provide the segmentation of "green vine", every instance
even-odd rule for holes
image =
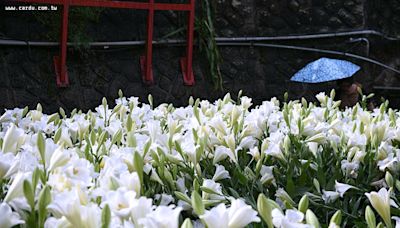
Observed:
[[[214,85],[214,89],[223,90],[223,83],[221,71],[220,66],[222,62],[222,59],[215,39],[216,35],[214,24],[215,19],[216,5],[215,1],[203,0],[201,3],[201,9],[196,19],[196,27],[198,32],[200,44],[200,51],[206,58],[208,63],[209,69],[209,74]]]
[[[90,23],[97,23],[101,14],[104,9],[103,8],[85,7],[74,7],[69,9],[69,13],[68,40],[78,44],[75,48],[80,50],[88,48],[88,43],[92,41],[92,39],[87,32],[87,28]],[[45,13],[37,12],[34,14],[36,19],[49,31],[46,34],[46,39],[53,41],[58,41],[60,37],[60,33],[61,17],[60,10],[55,12]]]

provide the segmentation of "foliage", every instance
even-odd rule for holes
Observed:
[[[333,90],[329,97],[322,93],[317,95],[319,105],[302,100],[281,103],[275,98],[251,109],[251,98],[238,96],[238,101],[232,100],[230,94],[212,103],[191,98],[187,107],[174,107],[165,103],[155,108],[150,94],[148,104],[140,104],[135,97],[125,98],[121,91],[113,109],[109,107],[106,98],[93,112],[83,113],[75,109],[68,118],[63,110],[51,115],[44,114],[40,105],[35,110],[21,109],[8,110],[0,118],[0,177],[2,188],[0,209],[9,214],[0,226],[24,224],[29,227],[55,226],[102,227],[136,226],[143,227],[190,227],[194,226],[221,227],[368,227],[392,227],[400,221],[399,199],[400,183],[399,179],[400,123],[399,112],[388,108],[388,101],[371,112],[366,109],[366,99],[370,96],[363,96],[364,109],[360,104],[343,110],[339,109],[340,101],[334,101],[335,94]]]
[[[79,44],[74,48],[87,48],[87,44],[92,41],[92,37],[89,36],[87,32],[87,28],[90,23],[94,23],[98,22],[100,15],[104,8],[84,7],[70,7],[69,12],[68,41],[73,42]],[[43,25],[48,29],[46,36],[47,39],[54,41],[59,41],[60,37],[60,31],[62,15],[62,8],[60,5],[58,11],[47,11],[46,13],[40,12],[35,12],[35,18]]]
[[[196,26],[199,36],[200,46],[200,50],[205,56],[208,63],[209,69],[208,73],[211,77],[211,81],[213,82],[215,89],[223,90],[223,83],[222,76],[220,68],[222,61],[218,47],[215,39],[216,35],[214,24],[215,19],[216,3],[215,1],[203,0],[205,1],[201,1],[201,9],[196,19]]]

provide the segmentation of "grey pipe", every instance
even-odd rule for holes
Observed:
[[[350,41],[348,41],[352,43],[357,42],[365,42],[367,51],[366,56],[369,56],[370,50],[370,40],[369,42],[368,38],[362,37],[364,38],[350,38]]]
[[[382,37],[388,40],[396,41],[400,39],[400,38],[390,37],[380,32],[373,30],[362,30],[358,31],[341,32],[333,33],[314,34],[304,35],[296,35],[282,36],[248,37],[217,37],[214,39],[218,42],[247,42],[270,41],[298,40],[330,38],[350,36],[363,35],[373,35]],[[59,45],[59,42],[52,42],[30,41],[12,40],[4,39],[0,39],[0,45],[21,46],[46,46],[50,47]],[[91,47],[106,46],[130,46],[141,45],[145,44],[145,41],[117,41],[113,42],[90,42],[86,44]],[[170,40],[153,41],[153,44],[159,45],[166,44],[180,44],[186,42],[185,40],[176,40],[172,39]],[[76,43],[68,42],[68,46],[78,45],[81,43]]]
[[[298,50],[305,51],[322,53],[342,56],[349,57],[361,60],[375,64],[395,72],[400,75],[400,71],[392,67],[375,60],[369,58],[354,54],[345,52],[336,51],[321,49],[304,47],[288,45],[271,44],[259,43],[236,43],[222,42],[218,43],[216,43],[220,46],[252,46],[263,47],[278,48],[285,49]]]
[[[344,52],[334,51],[321,49],[287,45],[270,44],[260,43],[252,43],[259,41],[268,41],[291,40],[316,39],[345,36],[364,35],[377,35],[389,40],[400,40],[399,38],[388,37],[381,33],[373,30],[363,30],[359,31],[343,32],[335,33],[321,34],[303,35],[287,36],[265,37],[234,37],[228,38],[220,37],[216,37],[217,45],[222,46],[252,46],[265,47],[289,49],[296,50],[316,52],[350,57],[372,63],[393,71],[400,75],[400,71],[392,67],[372,59],[358,55]],[[0,45],[25,46],[45,46],[49,47],[58,46],[59,42],[44,42],[30,41],[8,40],[0,39]],[[136,46],[145,44],[145,41],[120,41],[116,42],[91,42],[87,44],[92,47],[102,47],[107,48],[111,46]],[[171,40],[153,41],[153,44],[158,45],[168,44],[173,45],[181,45],[185,43],[185,40]],[[77,45],[77,43],[68,42],[67,45],[70,46]]]
[[[296,35],[282,36],[260,37],[227,37],[229,38],[223,37],[218,37],[217,36],[216,41],[226,42],[235,41],[245,41],[249,42],[264,41],[270,41],[291,40],[295,40],[316,39],[329,38],[349,36],[362,35],[373,35],[382,37],[388,40],[390,40],[395,41],[400,40],[400,37],[390,37],[380,32],[373,30],[361,30],[359,31],[340,32],[334,33],[313,34],[305,35]]]
[[[10,40],[8,40],[0,39],[0,45],[9,46],[32,46],[39,47],[54,47],[59,46],[59,42],[52,42],[32,41]],[[93,47],[103,47],[105,48],[113,46],[133,46],[144,45],[146,41],[116,41],[114,42],[91,42],[87,43],[88,46]],[[182,44],[186,42],[185,40],[163,40],[159,41],[153,41],[153,44],[158,45],[172,44],[173,45],[178,44]],[[66,46],[71,46],[82,45],[83,43],[68,42]]]

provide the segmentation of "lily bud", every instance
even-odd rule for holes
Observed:
[[[307,224],[311,225],[315,228],[319,228],[320,226],[318,219],[314,213],[309,209],[307,209],[306,214],[306,220]]]
[[[280,210],[279,204],[278,206],[275,201],[272,200],[267,198],[263,193],[259,194],[257,201],[257,209],[262,219],[267,223],[268,227],[274,227],[272,220],[272,216],[271,214],[272,210],[276,208]]]
[[[191,220],[188,218],[186,218],[181,226],[181,228],[193,228],[193,226]]]
[[[369,228],[375,228],[376,226],[376,220],[375,215],[371,208],[369,207],[371,206],[367,206],[365,212],[365,218]]]
[[[338,210],[331,218],[330,223],[334,223],[339,226],[340,226],[342,217],[342,213],[341,210]]]
[[[385,179],[386,183],[390,188],[394,186],[394,182],[393,177],[390,172],[387,171],[385,175]]]
[[[321,193],[319,181],[318,180],[314,178],[313,181],[314,187],[316,188],[317,192]]]
[[[301,199],[298,206],[298,210],[303,213],[306,213],[307,210],[309,205],[309,200],[307,195],[304,195]]]

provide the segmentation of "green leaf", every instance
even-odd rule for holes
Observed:
[[[98,143],[100,145],[104,143],[107,139],[107,132],[105,131],[101,133],[99,138],[97,139],[99,140]]]
[[[177,198],[188,203],[189,204],[191,204],[191,199],[185,194],[181,192],[177,191],[174,192],[174,193]]]
[[[48,117],[47,125],[48,124],[57,120],[58,118],[59,120],[59,114],[57,113],[55,113],[51,115]]]
[[[35,195],[35,191],[40,178],[40,170],[39,168],[35,168],[35,169],[32,175],[32,186],[33,192]]]
[[[66,117],[66,115],[64,109],[60,107],[59,110],[60,114],[64,120]]]
[[[200,187],[201,191],[202,191],[209,194],[221,195],[221,194],[216,192],[212,189],[205,187],[202,186]]]
[[[203,215],[205,210],[204,205],[202,201],[202,199],[200,195],[195,191],[192,192],[191,201],[192,207],[195,213],[200,216],[201,215]]]
[[[62,128],[60,128],[62,127],[58,128],[54,136],[54,143],[56,143],[57,144],[60,139],[62,132]]]
[[[132,130],[133,123],[132,119],[130,115],[129,114],[127,118],[126,127],[128,132]]]
[[[27,180],[24,180],[23,185],[23,192],[27,201],[30,206],[32,211],[35,210],[34,193],[31,183]]]
[[[49,186],[46,185],[42,190],[39,195],[38,207],[39,211],[38,210],[39,216],[39,227],[43,227],[45,221],[47,216],[47,207],[49,203],[50,205],[51,199],[51,195]]]
[[[245,185],[247,185],[248,181],[247,177],[238,169],[235,169],[234,176],[238,180],[240,184]]]
[[[101,221],[101,228],[108,228],[110,224],[111,220],[111,211],[107,203],[103,209],[102,208]]]
[[[112,138],[111,145],[117,143],[118,145],[121,141],[122,137],[122,131],[121,129],[117,129],[119,130],[114,134]]]
[[[40,132],[39,131],[37,138],[37,144],[38,148],[43,164],[45,164],[45,140],[43,134]]]
[[[145,145],[144,148],[144,153],[143,157],[145,157],[149,150],[152,142],[151,143],[151,139],[148,139],[148,140]]]
[[[143,168],[144,164],[142,156],[136,151],[134,153],[134,168],[136,171],[139,177],[140,182],[143,187]]]
[[[29,107],[27,105],[23,110],[22,114],[22,118],[24,118],[28,112],[29,111]]]

